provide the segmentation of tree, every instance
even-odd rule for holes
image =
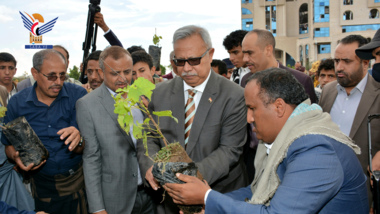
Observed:
[[[166,67],[162,65],[160,65],[161,71],[161,75],[165,75],[166,73]]]
[[[78,80],[80,76],[80,73],[77,66],[74,65],[72,69],[69,69],[69,74],[70,78],[75,78],[73,79]]]

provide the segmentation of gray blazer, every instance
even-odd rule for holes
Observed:
[[[87,196],[89,207],[89,212],[93,212],[104,209],[110,214],[131,213],[135,202],[138,183],[138,165],[135,148],[132,139],[122,130],[117,121],[117,116],[114,112],[114,101],[109,91],[103,83],[100,87],[77,101],[76,105],[77,113],[77,120],[80,131],[85,140],[85,146],[83,156],[83,165]]]
[[[239,85],[228,80],[211,70],[211,75],[203,93],[194,118],[186,151],[190,157],[196,164],[199,170],[213,189],[223,193],[231,191],[248,185],[248,181],[245,167],[242,158],[243,147],[246,141],[246,110],[243,90]],[[178,125],[172,118],[161,118],[159,124],[163,133],[169,142],[178,142],[184,147],[184,121],[185,113],[184,88],[182,78],[177,77],[170,80],[163,82],[157,86],[153,93],[149,107],[150,112],[154,111],[171,110],[173,114],[178,120]],[[137,144],[139,163],[143,175],[153,165],[152,161],[144,155],[145,150],[142,144]],[[148,138],[148,145],[149,155],[152,156],[164,146],[163,141],[155,138]]]

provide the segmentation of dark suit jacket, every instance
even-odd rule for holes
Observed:
[[[369,213],[369,208],[366,187],[367,182],[353,150],[347,146],[331,138],[320,135],[306,135],[295,140],[289,148],[286,157],[280,164],[277,169],[277,174],[281,182],[270,202],[270,206],[258,205],[250,204],[244,201],[245,198],[251,199],[252,195],[251,187],[242,188],[227,194],[223,195],[215,191],[211,191],[206,202],[206,213],[237,213],[242,214],[255,213],[290,213],[295,214],[300,213],[351,213],[355,214],[360,213]]]
[[[211,70],[210,77],[198,105],[192,126],[186,151],[190,157],[196,164],[198,168],[211,187],[221,192],[228,192],[244,186],[248,184],[244,165],[241,156],[246,139],[246,108],[243,93],[243,89],[238,85],[217,74]],[[159,84],[153,93],[149,107],[150,112],[154,111],[171,110],[173,114],[178,120],[178,125],[172,118],[161,118],[159,122],[162,131],[164,135],[170,143],[178,142],[184,147],[184,121],[185,113],[184,88],[182,78],[174,78],[171,80],[165,81]],[[142,144],[137,144],[140,168],[144,174],[153,164],[151,160],[144,155],[145,150]],[[153,155],[161,149],[165,145],[162,141],[155,138],[149,138],[148,143],[149,155]]]
[[[361,164],[363,168],[363,170],[367,175],[367,167],[369,164],[368,159],[368,136],[367,119],[368,115],[373,114],[380,113],[380,83],[374,80],[371,75],[368,75],[368,80],[357,110],[355,116],[351,130],[349,135],[361,149],[361,153],[358,157]],[[334,81],[324,86],[320,99],[319,104],[325,112],[330,112],[337,96],[337,81]],[[371,131],[372,142],[372,149],[373,155],[380,150],[380,119],[376,119],[371,122],[372,132]]]
[[[135,202],[138,184],[138,165],[135,147],[131,138],[119,125],[117,121],[117,116],[114,112],[114,100],[104,84],[76,102],[77,115],[77,120],[80,131],[85,140],[85,147],[83,155],[83,167],[89,210],[91,213],[105,208],[108,214],[131,213]]]
[[[120,41],[117,37],[113,32],[111,29],[107,34],[104,35],[104,36],[111,46],[118,46],[123,47],[122,43]]]
[[[317,102],[317,98],[315,92],[313,83],[310,77],[307,75],[299,71],[284,66],[280,63],[279,62],[279,67],[286,70],[293,74],[294,77],[303,85],[306,92],[309,96],[310,99],[312,103],[316,103]],[[246,83],[249,78],[249,77],[253,75],[253,73],[249,73],[245,75],[242,80],[242,87],[245,87]]]

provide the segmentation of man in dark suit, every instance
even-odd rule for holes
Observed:
[[[83,165],[85,181],[89,207],[89,212],[94,213],[124,214],[150,213],[154,213],[154,208],[153,203],[150,197],[144,190],[142,179],[138,165],[136,154],[136,139],[126,133],[119,125],[117,120],[117,116],[114,112],[114,97],[118,88],[123,88],[130,84],[132,79],[132,59],[129,53],[124,49],[118,46],[111,46],[103,51],[99,58],[99,62],[101,70],[104,74],[104,81],[102,85],[92,92],[76,103],[78,124],[86,143],[83,155]],[[143,119],[143,115],[139,109],[136,108],[131,110],[134,120],[142,123]]]
[[[172,197],[175,202],[182,204],[205,204],[205,213],[236,213],[240,214],[255,213],[290,213],[294,214],[303,213],[321,213],[325,214],[336,213],[368,213],[369,211],[366,187],[366,179],[356,155],[360,150],[339,128],[331,119],[317,104],[311,104],[301,84],[290,73],[278,68],[271,68],[256,73],[250,78],[245,89],[245,96],[247,108],[247,122],[256,124],[255,131],[260,142],[255,160],[256,173],[255,178],[251,185],[226,194],[221,194],[213,190],[197,178],[177,173],[177,177],[187,184],[166,184],[165,188]]]
[[[161,118],[159,122],[162,133],[170,143],[178,142],[183,146],[190,157],[196,164],[204,179],[215,189],[222,192],[228,192],[244,186],[248,183],[244,164],[241,156],[246,139],[246,113],[242,88],[238,85],[217,74],[211,70],[211,63],[214,51],[209,33],[203,28],[196,26],[186,26],[179,29],[174,33],[173,42],[175,56],[174,60],[176,64],[179,78],[166,81],[157,86],[153,93],[149,107],[150,112],[166,110],[171,110],[174,117],[178,118],[178,123],[171,119]],[[142,144],[138,144],[138,154],[141,170],[145,173],[145,177],[153,189],[157,189],[159,185],[152,175],[152,160],[144,155],[145,150]],[[165,144],[157,138],[149,138],[148,143],[149,155],[153,155],[161,149]],[[178,209],[173,203],[171,198],[167,197],[165,201],[165,213],[178,213]],[[186,116],[187,120],[193,123],[185,123],[185,116],[191,108],[192,113]],[[185,111],[186,102],[189,110]]]
[[[242,86],[244,87],[248,79],[252,74],[266,69],[271,68],[277,67],[282,68],[292,73],[295,77],[304,87],[306,92],[311,100],[312,103],[316,103],[317,101],[313,83],[310,77],[303,73],[290,68],[284,66],[276,60],[274,53],[275,53],[275,39],[272,34],[272,33],[267,30],[261,29],[256,29],[249,32],[244,38],[242,45],[244,56],[243,58],[251,72],[245,75],[242,80]]]
[[[368,159],[368,145],[367,122],[367,115],[374,114],[380,112],[380,83],[376,82],[367,72],[369,60],[360,59],[355,53],[355,49],[363,45],[368,41],[360,35],[349,35],[341,40],[336,48],[334,57],[337,80],[324,86],[319,103],[323,110],[330,113],[333,121],[338,124],[341,130],[348,136],[354,140],[357,145],[361,148],[361,153],[358,157],[364,172],[367,174],[367,168],[369,164]],[[372,131],[372,149],[374,154],[380,150],[380,131]],[[380,126],[380,120],[373,120],[371,123],[372,130],[378,130]],[[369,184],[368,191],[370,195]]]

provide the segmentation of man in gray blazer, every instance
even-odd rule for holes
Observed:
[[[168,118],[160,118],[161,131],[170,143],[178,142],[183,146],[190,157],[196,164],[203,177],[213,188],[223,192],[228,192],[244,186],[248,184],[247,177],[241,154],[246,140],[246,112],[243,89],[238,85],[211,71],[211,64],[214,51],[209,34],[206,29],[196,26],[186,26],[179,29],[174,33],[173,42],[175,56],[174,61],[177,67],[179,77],[159,84],[153,93],[149,107],[150,111],[172,110],[174,117],[178,118],[178,123]],[[152,188],[157,189],[159,185],[152,175],[152,160],[144,155],[145,150],[142,144],[138,144],[138,156],[141,169]],[[165,146],[161,139],[149,138],[148,143],[149,155],[153,155]],[[193,121],[191,125],[187,124],[187,129],[185,134],[185,105],[190,99],[194,101],[195,108],[193,114],[187,116],[188,121]],[[173,203],[169,195],[165,200],[165,213],[178,213],[178,209]],[[195,94],[191,95],[192,89]]]
[[[136,147],[136,140],[131,135],[127,135],[117,122],[117,116],[114,112],[114,97],[118,88],[123,88],[130,84],[132,79],[132,59],[129,52],[118,46],[111,46],[103,51],[100,56],[99,61],[100,67],[104,74],[104,83],[98,88],[78,101],[76,105],[77,111],[77,119],[79,127],[86,143],[83,155],[83,165],[87,197],[88,197],[89,211],[92,213],[127,214],[132,213],[155,213],[155,208],[149,195],[145,192],[137,160]],[[143,122],[143,115],[139,109],[133,109],[132,114],[135,121]]]
[[[323,111],[330,113],[333,121],[338,124],[341,130],[348,136],[354,140],[357,145],[361,148],[361,153],[358,158],[365,174],[368,175],[367,168],[369,164],[368,151],[367,117],[371,114],[380,113],[380,83],[376,82],[371,75],[367,72],[369,60],[360,59],[355,53],[355,49],[363,45],[368,41],[363,37],[359,35],[349,35],[341,40],[336,48],[334,57],[335,65],[335,72],[337,77],[337,81],[333,81],[324,86],[320,99],[319,104],[323,109]],[[371,122],[372,134],[372,149],[374,154],[380,150],[380,132],[378,131],[380,127],[380,120],[374,120]],[[368,186],[369,198],[371,202],[371,192]]]

